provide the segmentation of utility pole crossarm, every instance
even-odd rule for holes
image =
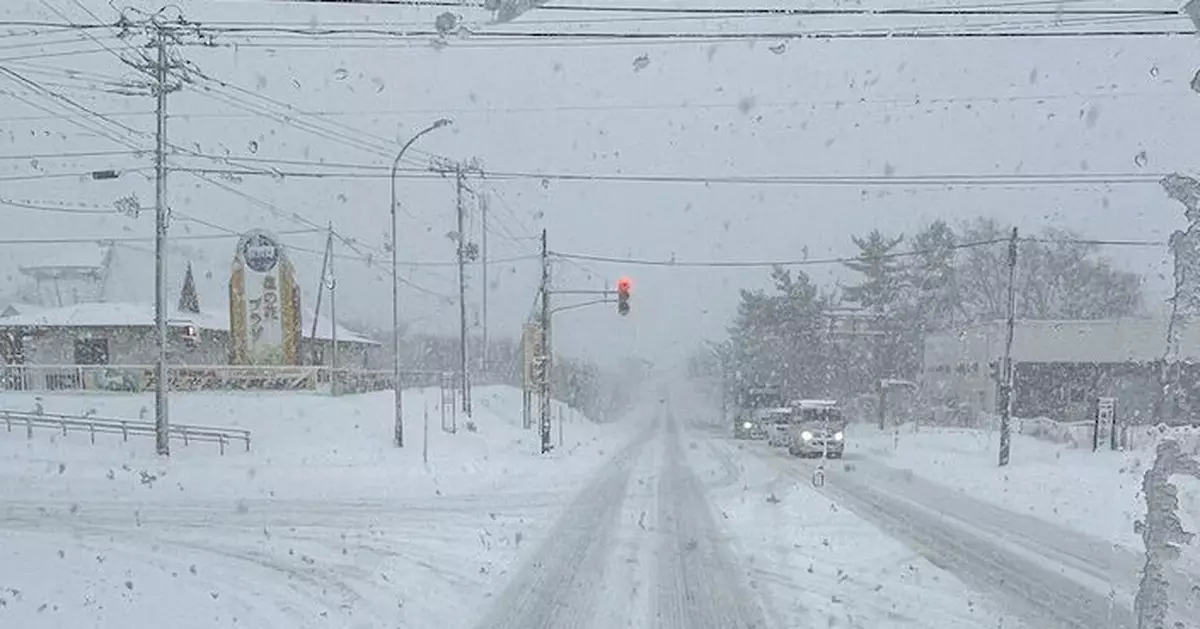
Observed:
[[[556,295],[601,295],[605,296],[616,295],[617,291],[607,290],[550,290],[549,293]]]

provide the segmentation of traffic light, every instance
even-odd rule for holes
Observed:
[[[618,313],[623,316],[628,314],[630,309],[629,300],[632,283],[629,277],[621,276],[617,282],[618,306]]]

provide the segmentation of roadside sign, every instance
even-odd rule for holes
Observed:
[[[1098,450],[1102,439],[1102,434],[1106,434],[1111,442],[1112,449],[1116,450],[1116,409],[1117,397],[1097,397],[1096,411],[1093,429],[1093,451]]]

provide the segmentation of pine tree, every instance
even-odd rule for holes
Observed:
[[[845,287],[843,293],[845,300],[856,304],[865,309],[880,312],[887,312],[896,306],[901,294],[905,278],[904,267],[895,255],[895,248],[903,241],[903,236],[888,237],[876,228],[865,237],[851,237],[854,243],[860,251],[856,259],[844,264],[847,268],[863,276],[862,282],[857,285]]]
[[[187,268],[183,286],[181,292],[178,306],[178,310],[182,312],[189,312],[195,314],[200,313],[200,308],[196,291],[191,263],[189,262]]]

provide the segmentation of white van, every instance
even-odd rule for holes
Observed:
[[[838,403],[833,400],[801,400],[793,403],[793,415],[786,444],[790,454],[797,456],[812,456],[830,458],[841,458],[844,452],[846,420]]]

